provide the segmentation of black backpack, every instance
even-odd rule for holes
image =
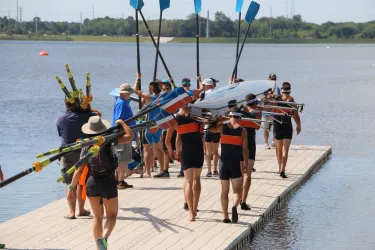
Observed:
[[[90,175],[95,179],[104,179],[113,176],[116,168],[117,168],[118,164],[117,153],[115,153],[116,151],[111,144],[105,146],[105,147],[101,149],[96,157],[92,157],[88,162],[89,170]]]

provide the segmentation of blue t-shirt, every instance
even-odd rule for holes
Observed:
[[[132,100],[126,100],[121,98],[117,98],[114,108],[112,123],[112,127],[116,125],[116,120],[120,119],[124,121],[131,117],[133,117],[133,114],[132,110],[130,106],[130,102]],[[129,125],[134,125],[135,123],[135,121],[133,121],[128,124]]]
[[[61,138],[61,146],[64,146],[68,144],[76,142],[77,139],[83,138],[87,138],[88,136],[84,134],[81,130],[81,128],[84,124],[88,122],[88,121],[91,116],[95,116],[98,114],[91,112],[85,113],[81,113],[70,111],[72,110],[67,110],[64,114],[58,117],[56,122],[58,133]]]

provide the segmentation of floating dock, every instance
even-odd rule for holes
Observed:
[[[131,178],[126,181],[134,186],[134,189],[119,190],[119,212],[116,226],[108,241],[110,250],[119,249],[212,249],[232,249],[237,247],[254,235],[260,227],[286,199],[291,194],[314,172],[328,159],[331,152],[331,147],[325,146],[291,146],[287,168],[288,179],[283,179],[279,176],[277,163],[274,149],[270,150],[263,149],[263,145],[257,147],[256,172],[252,172],[252,183],[247,203],[253,208],[249,211],[243,211],[239,209],[239,222],[235,224],[222,224],[223,219],[220,200],[221,187],[220,180],[216,177],[206,178],[207,168],[203,168],[201,181],[202,189],[197,220],[193,222],[188,221],[188,213],[183,208],[184,199],[183,192],[183,178],[176,178],[179,169],[179,165],[172,165],[170,171],[171,179]],[[67,204],[64,198],[29,213],[15,218],[0,224],[0,242],[10,249],[96,249],[92,233],[92,217],[79,217],[75,220],[68,220],[63,218],[67,213]],[[232,202],[232,193],[230,192],[229,212]],[[90,209],[88,201],[85,206]]]

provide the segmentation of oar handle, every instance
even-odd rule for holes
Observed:
[[[66,172],[60,177],[57,180],[57,182],[60,182],[66,179],[77,169],[83,165],[90,160],[90,159],[93,155],[93,153],[92,152],[88,152],[84,157],[77,161],[75,165],[73,166]]]

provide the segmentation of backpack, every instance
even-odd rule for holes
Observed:
[[[91,176],[95,179],[105,179],[114,175],[114,173],[118,165],[117,153],[114,145],[110,144],[105,146],[105,147],[101,149],[96,157],[92,157],[88,162],[89,170]]]

